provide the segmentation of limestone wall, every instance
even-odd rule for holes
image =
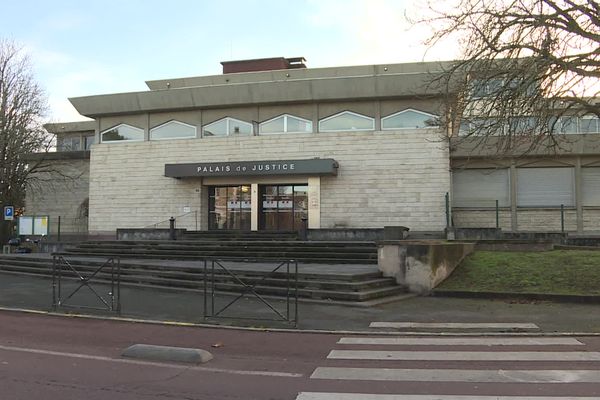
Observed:
[[[58,228],[58,217],[61,216],[61,234],[85,234],[87,230],[87,200],[89,193],[89,159],[75,159],[73,160],[50,160],[46,169],[53,171],[36,174],[31,179],[27,189],[25,215],[50,215],[49,228],[51,235],[56,235]]]
[[[333,158],[339,162],[338,176],[322,176],[320,187],[320,228],[348,227],[361,228],[380,228],[386,225],[403,225],[417,231],[441,231],[445,225],[445,211],[444,195],[450,188],[449,160],[447,144],[440,140],[440,133],[437,129],[420,130],[320,133],[238,137],[234,136],[162,141],[126,142],[95,145],[92,150],[90,174],[90,233],[111,233],[117,228],[140,228],[182,214],[186,210],[197,211],[203,227],[207,213],[201,179],[176,179],[164,177],[164,164],[169,163],[269,160],[286,159]],[[183,219],[176,227],[194,229],[192,219]],[[284,176],[279,182],[287,183]],[[248,183],[253,179],[246,176]]]

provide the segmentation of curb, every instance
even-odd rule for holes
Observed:
[[[122,353],[122,357],[159,361],[199,364],[205,363],[213,359],[213,355],[209,352],[202,349],[162,346],[143,344],[135,344],[125,349]]]
[[[523,299],[532,300],[553,301],[577,303],[592,303],[590,304],[600,303],[600,296],[596,295],[570,295],[554,294],[532,293],[502,292],[482,292],[460,291],[437,289],[431,292],[432,297],[472,298],[477,299]]]
[[[0,311],[15,312],[48,316],[98,320],[132,323],[139,323],[166,326],[220,329],[259,332],[321,334],[372,336],[401,336],[450,337],[495,337],[499,336],[530,337],[569,337],[573,336],[582,337],[600,337],[600,332],[493,332],[429,332],[407,331],[362,331],[340,330],[299,329],[287,328],[262,328],[220,325],[172,321],[167,321],[135,318],[98,316],[86,314],[72,314],[26,309],[4,307],[0,307]]]

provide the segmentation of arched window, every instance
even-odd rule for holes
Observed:
[[[262,122],[259,126],[259,133],[262,134],[291,133],[303,133],[312,132],[312,122],[308,120],[287,114],[285,114],[278,117]]]
[[[349,111],[346,111],[339,113],[323,119],[319,121],[319,131],[325,132],[352,131],[357,131],[374,130],[374,119],[366,116]]]
[[[104,142],[132,141],[144,141],[144,130],[139,128],[134,127],[126,124],[120,124],[101,133],[101,141]]]
[[[418,129],[432,127],[438,125],[437,116],[435,115],[411,109],[407,109],[382,118],[382,130],[411,129]]]
[[[224,118],[207,125],[203,126],[203,136],[217,136],[240,135],[253,135],[253,128],[252,124],[247,122],[228,117]]]
[[[160,125],[151,129],[150,132],[150,140],[178,139],[181,138],[196,138],[196,127],[188,124],[173,120]]]

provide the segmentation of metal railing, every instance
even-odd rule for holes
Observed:
[[[275,267],[267,269],[263,274],[253,271],[254,282],[245,282],[250,278],[242,276],[224,265],[227,260],[219,259],[206,259],[204,263],[204,319],[226,318],[231,319],[265,321],[283,321],[297,326],[298,322],[298,263],[294,260],[275,261],[270,260],[263,262],[275,263]],[[286,293],[284,310],[279,309],[274,303],[267,300],[264,295],[259,293],[260,285],[270,278],[276,278],[277,275],[281,276],[283,274],[285,278],[285,289]],[[265,318],[249,315],[225,315],[226,311],[243,298],[255,298],[269,310],[273,318]],[[217,306],[217,294],[232,293],[237,296],[222,306]],[[234,285],[218,282],[215,278],[215,271],[224,273],[233,280]]]
[[[170,228],[170,221],[172,218],[175,219],[175,223],[177,224],[177,221],[180,221],[187,217],[187,218],[191,218],[193,215],[193,223],[197,232],[198,228],[198,210],[192,211],[163,220],[156,223],[145,226],[141,229],[166,229]]]
[[[70,262],[62,256],[56,254],[53,258],[52,283],[52,307],[55,312],[60,308],[70,308],[96,310],[113,312],[120,316],[121,310],[121,297],[120,293],[121,273],[120,260],[117,256],[109,258],[89,274],[79,270]],[[71,302],[75,296],[81,294],[80,290],[85,287],[95,296],[93,298],[99,306],[94,306],[82,304],[76,304]],[[65,279],[72,281],[75,287],[70,290],[66,296],[64,292],[65,286]],[[108,285],[110,289],[106,296],[100,295],[99,285]],[[110,276],[102,277],[98,276],[102,273],[108,273]],[[94,286],[98,287],[98,291]]]

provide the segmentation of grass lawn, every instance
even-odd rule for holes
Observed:
[[[556,250],[544,252],[500,252],[478,251],[467,257],[455,270],[449,278],[438,287],[438,289],[464,291],[489,292],[537,293],[550,294],[589,295],[600,295],[600,251],[566,250]]]

